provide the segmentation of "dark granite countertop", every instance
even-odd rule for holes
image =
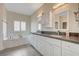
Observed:
[[[39,33],[31,33],[33,34],[42,36],[46,37],[53,38],[60,40],[66,41],[74,43],[79,44],[79,37],[72,36],[68,37],[67,37],[63,35],[59,36],[61,35],[52,35]]]

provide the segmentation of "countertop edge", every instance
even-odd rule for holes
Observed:
[[[54,39],[65,41],[73,43],[79,44],[79,41],[74,41],[70,39],[71,40],[65,39],[67,38],[62,38],[51,36],[50,36],[46,34],[36,33],[31,33],[33,34],[42,36],[52,38],[56,38]]]

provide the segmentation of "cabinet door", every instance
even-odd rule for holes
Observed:
[[[61,47],[59,47],[55,45],[54,46],[54,56],[61,56]]]
[[[40,52],[42,51],[39,49],[43,48],[40,46],[42,45],[41,41],[41,37],[37,35],[35,35],[35,39],[34,40],[36,43],[35,48]]]
[[[38,41],[36,41],[36,35],[30,34],[32,35],[29,35],[28,39],[30,43],[31,44],[35,47],[37,45]]]
[[[61,41],[60,40],[54,39],[54,56],[61,56]]]
[[[42,54],[46,56],[53,56],[53,44],[52,46],[48,43],[49,42],[45,40],[47,39],[51,39],[49,38],[37,35],[37,41],[38,41],[36,49]]]
[[[53,48],[54,50],[53,45],[54,44],[50,45],[50,43],[46,40],[52,40],[50,38],[46,37],[42,37],[42,41],[44,41],[44,54],[48,56],[53,56],[54,55],[54,51]]]
[[[53,52],[54,56],[61,56],[61,41],[57,39],[52,38],[51,37],[49,41],[48,39],[49,44],[52,46],[53,46]]]
[[[33,35],[31,33],[28,37],[28,41],[29,41],[31,45],[33,40],[31,39],[33,39]]]
[[[62,56],[78,56],[79,54],[73,51],[69,50],[65,48],[62,48]]]
[[[62,55],[66,55],[73,56],[79,56],[79,51],[78,51],[79,49],[79,45],[74,43],[63,41],[62,42]]]

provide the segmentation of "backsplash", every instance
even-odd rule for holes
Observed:
[[[54,35],[58,35],[58,32],[50,31],[37,31],[37,32],[45,34]],[[66,33],[64,32],[59,32],[59,35],[66,35]]]
[[[58,35],[58,32],[46,31],[36,31],[43,34],[55,35]],[[79,37],[79,33],[75,33],[71,32],[70,31],[69,36]],[[65,35],[66,37],[66,32],[59,32],[59,35]]]

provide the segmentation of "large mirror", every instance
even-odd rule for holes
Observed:
[[[59,16],[59,21],[60,25],[59,28],[62,29],[67,29],[67,11],[63,11],[65,12],[62,12],[58,14]]]

